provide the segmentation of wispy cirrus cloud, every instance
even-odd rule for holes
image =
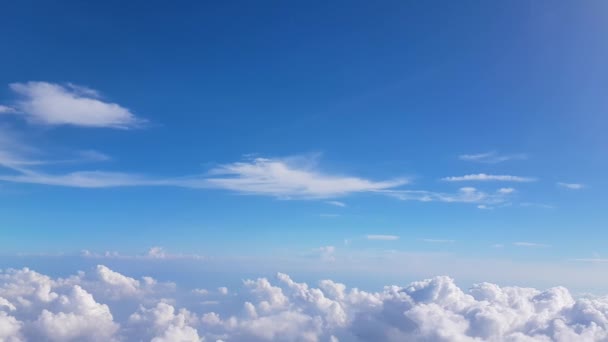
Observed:
[[[455,241],[456,240],[446,239],[438,239],[426,238],[422,238],[424,239],[420,239],[420,241],[430,243],[438,243],[442,244],[449,243],[454,243]]]
[[[539,248],[543,248],[550,247],[550,245],[544,244],[543,243],[529,242],[519,241],[521,242],[514,242],[513,245],[515,246],[522,247]]]
[[[348,206],[343,202],[339,201],[327,201],[324,203],[331,205],[339,207],[344,207]]]
[[[584,188],[585,186],[584,184],[578,183],[572,183],[558,182],[557,185],[558,186],[562,188],[573,190],[579,190]]]
[[[536,178],[529,177],[525,177],[509,175],[496,175],[481,173],[477,174],[470,174],[462,176],[458,176],[446,177],[442,178],[443,181],[453,182],[476,181],[491,181],[514,182],[532,182],[536,181]]]
[[[387,190],[383,192],[400,200],[411,200],[423,202],[465,203],[492,204],[504,203],[514,191],[505,191],[505,188],[498,189],[494,192],[485,192],[473,187],[463,187],[454,193],[449,193],[420,190]]]
[[[16,113],[18,111],[14,108],[9,106],[1,105],[0,106],[0,114]]]
[[[115,103],[104,101],[96,90],[71,84],[63,85],[45,82],[28,82],[24,83],[13,83],[9,85],[11,90],[21,97],[15,102],[14,107],[2,106],[1,111],[7,113],[24,116],[27,120],[33,123],[52,126],[65,125],[88,127],[131,128],[140,126],[144,121],[123,106]]]
[[[406,184],[408,180],[400,179],[384,181],[375,181],[351,176],[333,175],[319,171],[316,167],[316,160],[304,157],[296,157],[281,159],[257,158],[247,161],[221,165],[204,174],[181,177],[154,177],[133,173],[98,171],[76,171],[58,174],[45,172],[36,167],[49,162],[32,159],[22,153],[14,153],[6,146],[13,141],[4,142],[0,137],[0,167],[9,168],[17,173],[0,173],[0,181],[83,188],[98,188],[140,186],[169,186],[200,189],[221,189],[245,194],[277,197],[283,199],[325,199],[341,197],[356,193],[370,193],[379,192]],[[110,157],[95,151],[88,151],[83,156],[96,160],[106,160]],[[347,206],[342,202],[333,200],[326,203],[342,207]]]
[[[373,234],[369,234],[371,235],[367,235],[364,237],[368,240],[372,240],[389,241],[393,241],[398,240],[401,238],[397,235],[391,235]]]
[[[475,154],[463,154],[458,157],[460,160],[492,164],[503,162],[511,160],[520,160],[527,159],[527,155],[522,153],[516,154],[512,154],[502,155],[495,151],[488,152]]]
[[[329,198],[343,196],[354,193],[377,192],[401,186],[409,182],[405,179],[398,179],[382,181],[374,181],[357,177],[332,175],[316,170],[314,161],[307,158],[302,162],[301,158],[291,159],[278,159],[256,158],[249,161],[222,165],[212,170],[209,177],[204,180],[205,186],[215,188],[234,191],[245,194],[267,195],[282,198]]]

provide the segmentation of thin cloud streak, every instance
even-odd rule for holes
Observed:
[[[401,238],[399,236],[395,235],[383,235],[374,234],[370,235],[366,235],[366,239],[369,240],[374,240],[389,241],[393,241],[398,240]]]
[[[568,189],[573,190],[579,190],[584,188],[585,186],[585,185],[578,183],[572,183],[558,182],[557,184],[559,187]]]
[[[512,160],[520,160],[527,159],[527,154],[519,154],[501,155],[494,151],[482,153],[474,154],[464,154],[459,156],[459,160],[475,162],[492,164],[499,163]]]
[[[536,178],[529,177],[525,177],[509,175],[494,175],[482,173],[477,174],[470,174],[462,176],[445,177],[441,180],[451,182],[476,181],[491,181],[514,182],[532,182],[536,181]]]

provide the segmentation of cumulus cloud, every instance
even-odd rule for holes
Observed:
[[[494,151],[490,152],[481,153],[475,154],[464,154],[459,156],[460,160],[476,162],[493,164],[507,161],[512,160],[518,160],[527,159],[527,154],[518,154],[502,155]]]
[[[153,292],[145,298],[129,295],[119,302],[96,292],[96,287],[108,283],[99,277],[99,284],[82,281],[88,276],[81,274],[66,278],[53,278],[27,269],[0,271],[0,340],[8,342],[29,341],[224,341],[330,341],[335,342],[396,341],[599,341],[608,339],[608,297],[574,297],[565,287],[556,287],[545,290],[519,287],[503,287],[490,283],[477,284],[468,289],[462,289],[449,277],[441,276],[411,283],[404,286],[387,286],[380,292],[367,292],[330,280],[322,280],[316,286],[296,281],[286,274],[278,273],[273,279],[263,278],[245,280],[234,296],[215,295],[215,305],[187,306],[193,302],[176,292],[159,297]],[[130,277],[99,266],[113,278],[109,283],[118,283],[121,287],[134,285]],[[139,303],[128,315],[113,314],[124,310],[123,304],[131,298]]]
[[[476,181],[491,181],[514,182],[532,182],[537,180],[531,177],[524,177],[509,175],[493,175],[482,173],[477,174],[472,174],[461,176],[445,177],[441,180],[451,182]]]
[[[398,240],[400,237],[396,235],[383,235],[374,234],[370,235],[367,235],[364,237],[368,240],[378,240],[391,241]]]
[[[130,128],[138,126],[143,122],[127,109],[115,103],[107,102],[102,99],[97,91],[84,87],[71,84],[62,85],[45,82],[28,82],[24,83],[11,83],[9,88],[22,98],[16,102],[14,113],[25,116],[28,121],[38,124],[54,126],[59,125],[68,125],[90,127]]]
[[[577,183],[569,183],[559,182],[556,184],[560,187],[572,190],[579,190],[584,188],[585,187],[583,184]]]

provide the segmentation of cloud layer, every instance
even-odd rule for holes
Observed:
[[[261,278],[244,281],[241,288],[212,290],[198,289],[186,291],[171,283],[161,283],[149,277],[133,278],[99,265],[93,271],[64,278],[54,278],[26,269],[0,271],[0,340],[9,342],[32,341],[223,341],[456,341],[597,341],[608,339],[608,298],[574,298],[566,288],[557,287],[542,291],[531,288],[503,287],[489,283],[478,284],[467,290],[460,289],[451,278],[442,276],[411,283],[405,286],[386,286],[382,292],[367,292],[328,280],[320,281],[317,286],[297,282],[279,272],[274,279]]]

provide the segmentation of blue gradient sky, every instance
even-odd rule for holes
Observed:
[[[0,251],[5,255],[99,253],[112,250],[124,255],[142,255],[155,245],[173,253],[220,258],[281,258],[277,268],[307,269],[319,263],[332,264],[321,270],[332,273],[349,259],[375,264],[379,256],[394,255],[397,260],[423,254],[416,268],[432,262],[428,273],[454,272],[473,279],[484,277],[483,266],[476,275],[467,265],[490,260],[511,265],[545,264],[551,283],[560,282],[559,270],[566,268],[592,277],[607,259],[608,185],[608,133],[608,40],[608,3],[601,1],[468,1],[458,2],[386,1],[381,4],[363,1],[264,2],[152,2],[12,1],[0,4],[0,106],[0,150],[35,163],[28,171],[58,176],[80,171],[113,172],[172,183],[168,185],[135,184],[132,178],[119,186],[85,187],[77,183],[58,185],[52,181],[24,182],[11,177],[22,173],[0,163]],[[117,104],[139,119],[142,125],[88,127],[73,123],[53,124],[36,119],[35,114],[11,84],[29,85],[34,80],[77,93],[68,83],[98,91],[92,101]],[[299,188],[322,179],[331,179],[304,196],[268,175],[269,182],[251,191],[250,174],[217,172],[242,165],[267,171],[268,162],[311,176],[291,179]],[[348,176],[375,184],[369,190],[325,192]],[[479,175],[524,177],[528,181],[482,180],[449,181],[443,178]],[[458,261],[456,271],[433,259],[436,255]],[[525,275],[506,272],[503,282],[525,280]],[[196,178],[198,184],[174,185],[184,177]],[[479,199],[461,196],[472,187]],[[418,275],[417,271],[403,266],[402,275]],[[378,186],[378,182],[404,181],[394,186]],[[248,184],[225,185],[236,177]],[[222,185],[208,180],[224,176]]]

